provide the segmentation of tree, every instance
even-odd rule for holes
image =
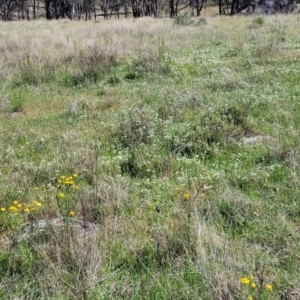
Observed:
[[[219,13],[222,14],[232,15],[240,13],[244,10],[249,13],[251,12],[258,11],[262,13],[272,14],[273,13],[288,12],[292,12],[294,8],[294,0],[233,0],[230,4],[229,0],[219,0]]]
[[[19,19],[23,19],[28,18],[26,19],[30,20],[29,11],[29,0],[0,0],[0,15],[2,19],[6,21],[13,20],[14,17]]]

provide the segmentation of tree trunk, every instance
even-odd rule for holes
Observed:
[[[33,0],[33,16],[35,20],[36,18],[36,0]]]
[[[170,15],[171,19],[173,17],[175,17],[175,11],[174,0],[169,0],[170,11]]]

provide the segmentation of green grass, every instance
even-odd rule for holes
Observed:
[[[0,44],[0,142],[0,207],[4,209],[0,213],[0,299],[246,299],[251,295],[255,299],[296,299],[300,297],[299,254],[300,196],[299,173],[299,112],[300,53],[297,15],[281,16],[215,18],[207,16],[204,23],[194,20],[185,26],[168,19],[114,20],[99,23],[79,22],[19,22],[2,24],[4,37]],[[255,276],[256,287],[242,284],[240,278]],[[44,221],[51,222],[59,217],[62,225],[41,227]],[[73,175],[74,185],[61,177]],[[265,284],[272,284],[273,292],[266,289]]]

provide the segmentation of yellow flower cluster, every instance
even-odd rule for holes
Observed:
[[[257,285],[255,281],[255,277],[252,275],[248,277],[242,277],[240,280],[241,284],[247,285],[254,289],[258,286]],[[270,284],[265,284],[265,289],[270,292],[273,291],[273,286]],[[253,298],[250,294],[247,299],[248,300],[253,300]]]
[[[241,283],[246,285],[250,285],[253,289],[254,288],[258,285],[256,284],[254,279],[255,279],[253,275],[252,275],[248,277],[242,277],[240,280]]]
[[[58,203],[59,208],[60,212],[63,216],[75,217],[76,215],[75,210],[74,212],[71,208],[73,207],[74,192],[79,189],[78,185],[76,185],[76,181],[78,177],[79,176],[75,173],[71,175],[62,175],[58,177],[57,184],[57,191],[56,198],[60,200]]]
[[[31,204],[25,203],[20,203],[19,201],[15,200],[14,200],[11,205],[6,208],[7,207],[1,207],[0,210],[3,213],[9,211],[7,212],[18,213],[24,213],[28,214],[29,213],[37,210],[37,209],[42,207],[42,203],[36,200],[33,200]]]
[[[63,186],[67,186],[66,187],[70,186],[76,189],[80,188],[75,184],[75,181],[78,176],[77,174],[74,174],[70,176],[66,176],[64,175],[60,176],[57,183],[57,187],[60,188]]]

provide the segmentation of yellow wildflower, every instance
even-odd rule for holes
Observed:
[[[73,173],[73,177],[76,178],[79,176],[75,173],[74,175]]]
[[[254,280],[255,277],[252,275],[250,276],[249,277],[250,280]]]
[[[256,283],[255,282],[251,282],[250,286],[253,288],[257,287],[256,286]]]
[[[35,200],[33,202],[35,206],[40,207],[43,205],[39,202]]]
[[[13,206],[10,206],[8,209],[11,211],[17,211],[17,207]]]
[[[1,212],[5,212],[6,210],[7,209],[3,207],[1,209],[0,208]]]
[[[39,187],[35,187],[34,190],[37,191],[39,190]]]
[[[63,175],[59,178],[61,178],[63,180],[67,177]]]
[[[175,187],[175,191],[179,191],[181,189],[179,187]]]
[[[184,199],[189,199],[191,196],[191,194],[187,192],[185,193],[184,194]]]
[[[72,180],[67,180],[63,183],[66,185],[74,185],[74,181]]]
[[[21,208],[22,206],[22,204],[17,204],[17,208]]]
[[[14,201],[13,202],[14,205],[18,205],[19,202],[16,200]]]
[[[75,216],[75,212],[74,211],[70,211],[69,215],[70,217],[74,217]]]
[[[200,195],[201,198],[204,198],[205,196],[204,192],[203,194],[202,192]]]
[[[31,212],[30,211],[30,209],[28,208],[24,208],[24,212],[27,213]]]
[[[59,192],[58,197],[62,199],[62,197],[63,199],[65,195],[64,194],[64,193],[60,193]]]
[[[266,284],[265,286],[266,290],[271,291],[273,291],[273,286],[270,284]]]
[[[253,300],[253,298],[250,294],[247,299],[248,300]]]
[[[240,282],[243,284],[249,284],[250,282],[250,280],[246,277],[244,277],[240,279]]]

